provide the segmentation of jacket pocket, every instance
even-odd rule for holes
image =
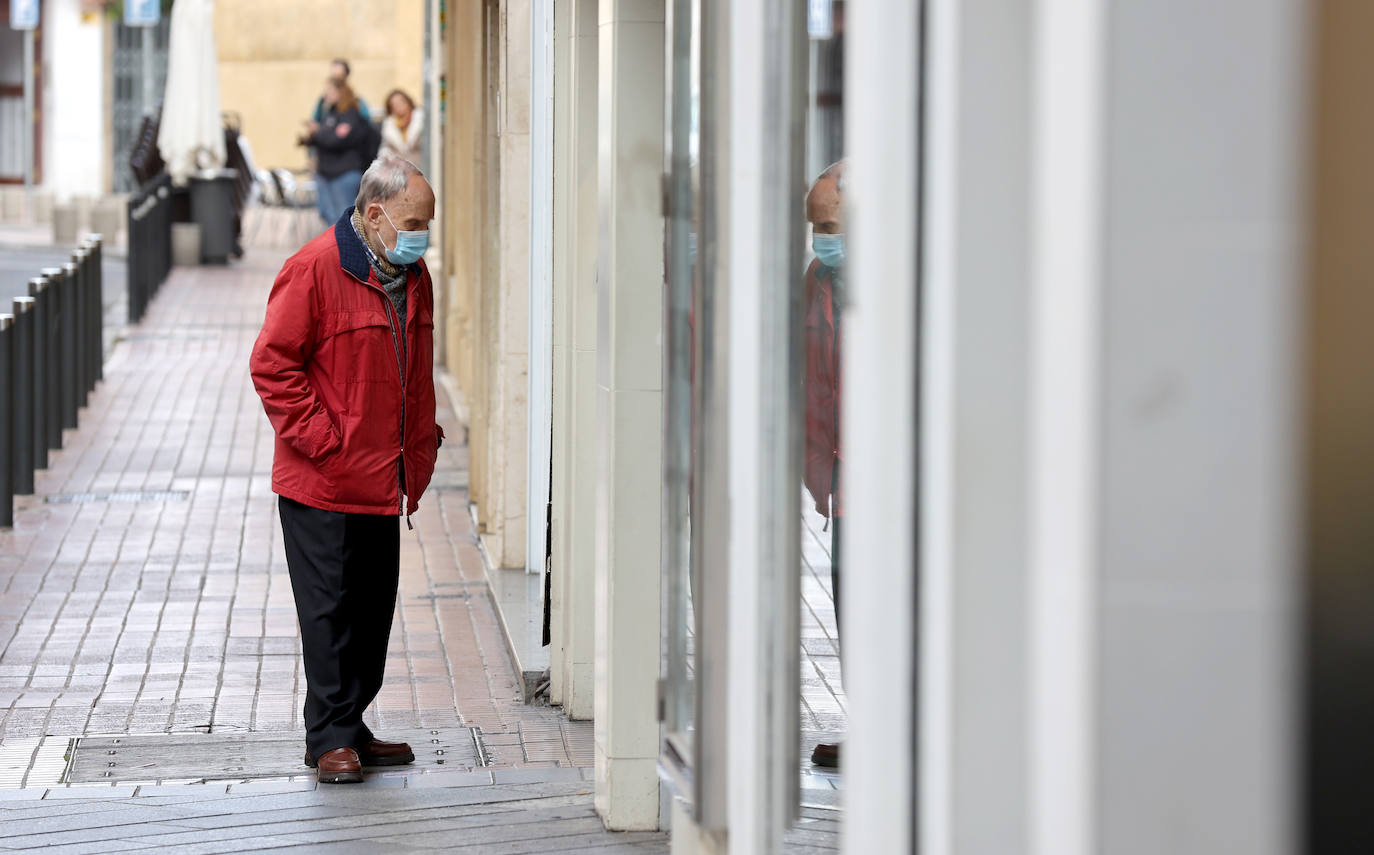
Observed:
[[[315,358],[328,372],[333,381],[343,383],[400,381],[395,342],[387,315],[379,309],[337,311],[325,313],[320,319]]]

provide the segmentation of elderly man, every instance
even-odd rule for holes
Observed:
[[[316,766],[320,783],[361,782],[362,767],[408,764],[415,758],[408,744],[379,741],[361,720],[381,687],[399,576],[399,515],[411,515],[431,478],[443,434],[435,423],[435,394],[432,372],[433,297],[430,277],[423,260],[436,197],[418,168],[406,161],[391,156],[377,160],[364,174],[355,207],[284,263],[269,295],[265,320],[250,360],[251,376],[276,435],[272,483],[278,502],[288,566],[301,630],[307,690],[304,712],[307,765]]]
[[[844,161],[830,166],[815,182],[806,199],[807,218],[811,222],[815,257],[805,275],[806,356],[805,361],[805,446],[804,483],[814,501],[817,512],[829,520],[832,541],[831,555],[832,585],[838,635],[841,584],[840,555],[842,520],[840,481],[841,462],[840,453],[841,309],[845,246],[843,198]],[[812,762],[821,767],[839,766],[839,744],[820,743],[813,752]]]

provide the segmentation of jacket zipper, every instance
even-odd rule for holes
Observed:
[[[398,501],[398,515],[405,515],[408,529],[413,530],[413,525],[405,511],[404,452],[406,393],[406,382],[404,362],[401,341],[397,331],[399,317],[393,319],[394,307],[385,291],[371,282],[370,279],[362,283],[379,294],[382,298],[390,330],[393,338],[393,345],[396,356],[401,386],[401,408],[399,454],[397,463]],[[409,281],[407,272],[407,291]]]
[[[832,413],[834,429],[832,455],[831,512],[834,517],[839,509],[839,434],[840,430],[839,411],[839,394],[832,394]],[[837,393],[841,381],[839,360],[840,352],[841,309],[838,298],[837,290],[834,285],[835,280],[832,274],[831,296],[832,314],[832,332],[831,365]]]

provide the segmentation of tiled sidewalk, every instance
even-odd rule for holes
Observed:
[[[77,788],[53,791],[0,789],[0,851],[56,851],[73,855],[116,852],[173,852],[183,855],[218,853],[424,853],[440,851],[482,853],[668,853],[666,835],[654,832],[606,832],[595,814],[585,769],[551,769],[447,773],[399,778],[375,778],[351,787],[314,787],[311,782],[263,781],[229,785]],[[792,851],[817,851],[803,845]]]
[[[126,329],[110,354],[102,384],[38,482],[38,495],[19,499],[14,530],[0,532],[0,766],[35,737],[168,732],[299,732],[304,688],[295,615],[270,485],[272,433],[247,375],[248,354],[261,322],[266,293],[284,255],[258,252],[230,268],[177,269],[140,326]],[[569,723],[555,710],[523,705],[482,580],[482,570],[466,507],[466,449],[452,442],[443,446],[433,486],[422,501],[413,532],[402,531],[402,575],[385,687],[369,716],[377,731],[477,727],[488,764],[495,766],[591,765],[591,723]],[[441,396],[440,423],[455,423]]]

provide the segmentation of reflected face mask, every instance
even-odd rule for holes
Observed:
[[[812,241],[813,251],[822,264],[831,268],[838,268],[843,266],[845,258],[845,234],[814,234]]]

